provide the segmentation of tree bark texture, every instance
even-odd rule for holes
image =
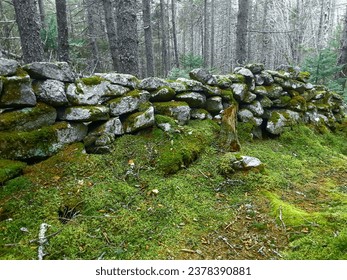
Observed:
[[[248,26],[249,4],[249,0],[239,0],[238,5],[239,9],[237,17],[236,36],[236,57],[235,59],[237,64],[242,65],[246,63],[247,55],[247,30]]]
[[[338,65],[343,65],[343,66],[340,77],[346,78],[347,76],[347,8],[346,10],[346,14],[344,19],[344,23],[343,30],[341,37],[341,45],[339,57],[338,61]]]
[[[37,61],[44,61],[44,53],[42,41],[40,35],[40,30],[39,17],[35,0],[29,0],[25,1],[17,0],[13,0],[13,4],[15,9],[16,17],[16,22],[17,22],[20,35],[22,51],[23,55],[23,59],[25,63],[29,63]]]
[[[96,24],[97,20],[96,16],[97,14],[96,8],[94,0],[85,0],[85,1],[87,16],[88,35],[89,39],[89,45],[92,55],[91,62],[92,60],[92,65],[90,65],[90,72],[93,72],[101,70],[100,66],[101,66],[99,51],[98,45],[97,42],[97,35],[95,27],[97,23]]]
[[[146,68],[147,76],[149,77],[153,77],[154,75],[153,51],[152,38],[151,14],[150,4],[150,0],[142,0],[143,15],[143,19],[145,43],[146,63]]]
[[[113,70],[116,71],[118,70],[118,63],[119,65],[118,58],[118,54],[117,37],[115,21],[113,14],[114,8],[111,0],[102,0],[104,9],[106,27],[108,40],[109,44],[110,52],[112,60]]]
[[[68,62],[69,60],[69,47],[68,38],[69,38],[67,18],[67,13],[66,0],[56,0],[57,23],[58,33],[58,60]]]
[[[138,44],[137,25],[136,8],[135,1],[127,0],[118,0],[117,19],[117,30],[119,46],[119,71],[122,73],[131,74],[137,76],[139,72],[138,61]]]
[[[177,39],[176,22],[176,9],[175,0],[171,0],[172,19],[172,27],[174,47],[175,61],[175,65],[178,69],[180,67],[179,62],[178,46]]]
[[[165,11],[164,0],[160,0],[160,9],[161,13],[160,17],[161,33],[161,42],[162,56],[163,72],[163,76],[165,76],[166,77],[168,73],[168,57],[167,42],[166,33],[167,31],[165,27]]]

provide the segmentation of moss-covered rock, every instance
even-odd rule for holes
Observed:
[[[0,76],[10,76],[15,74],[17,70],[18,66],[19,68],[19,64],[17,61],[9,59],[1,58],[0,59]]]
[[[167,87],[160,87],[156,90],[150,93],[150,99],[148,99],[152,102],[159,102],[170,101],[174,98],[176,93],[175,92],[171,87]]]
[[[43,126],[51,125],[55,122],[57,115],[56,109],[50,106],[43,103],[38,103],[35,107],[31,107],[18,110],[11,111],[0,114],[0,131],[8,131],[12,130],[17,131],[25,131],[37,129]]]
[[[26,132],[0,132],[0,144],[1,158],[20,160],[40,159],[45,158],[54,154],[66,144],[81,141],[85,136],[87,132],[87,128],[82,124],[71,124],[65,122],[57,123],[51,126],[42,127],[42,128]]]
[[[95,121],[108,120],[109,118],[109,108],[110,107],[98,105],[100,106],[76,106],[72,107],[60,108],[58,111],[58,118],[59,120],[68,121],[75,121],[84,122]]]
[[[222,98],[218,96],[213,96],[215,97],[211,97],[206,100],[206,104],[205,109],[210,113],[213,115],[219,114],[223,109],[223,107]]]
[[[211,114],[206,110],[201,108],[193,108],[191,111],[191,118],[194,119],[202,120],[207,119],[211,119],[213,118]]]
[[[208,70],[201,68],[200,68],[192,70],[189,74],[190,78],[194,80],[198,81],[204,84],[207,84],[212,85],[216,84],[216,80]]]
[[[289,110],[278,110],[276,111],[270,111],[269,114],[267,123],[266,128],[266,130],[272,134],[277,135],[278,135],[285,131],[286,127],[290,127],[295,125],[299,123],[301,119],[301,115],[297,112],[296,112]]]
[[[71,69],[68,63],[64,62],[54,62],[56,63],[48,62],[34,62],[30,64],[28,64],[23,66],[23,69],[29,73],[30,77],[34,78],[35,79],[51,79],[58,80],[64,82],[74,82],[75,80],[75,74]]]
[[[111,116],[119,116],[124,114],[133,112],[138,109],[141,105],[141,104],[145,103],[149,100],[150,94],[149,92],[142,90],[133,90],[124,96],[110,100],[108,104],[110,108],[110,112]]]
[[[127,117],[124,122],[123,124],[124,128],[125,133],[133,133],[146,128],[151,127],[155,124],[154,111],[154,109],[155,108],[151,107],[146,110],[146,111],[134,113]]]
[[[12,107],[13,108],[19,108],[31,106],[36,106],[36,97],[32,89],[31,78],[27,75],[22,77],[23,76],[2,77],[3,86],[2,93],[0,97],[0,108]]]
[[[100,77],[108,81],[112,84],[118,85],[132,89],[136,89],[139,82],[139,81],[135,76],[128,74],[122,74],[114,72],[110,72],[112,73],[96,73],[95,75]]]
[[[157,114],[166,115],[171,117],[175,119],[181,124],[186,124],[190,118],[190,113],[191,109],[187,103],[186,102],[178,101],[173,101],[169,102],[157,102],[153,103],[155,112]]]
[[[169,86],[169,83],[163,79],[155,77],[144,78],[139,84],[137,88],[145,90],[150,91],[156,90],[162,87],[166,87]]]
[[[0,158],[0,185],[4,184],[7,181],[18,176],[22,173],[22,170],[26,167],[26,163],[18,161],[9,160]]]
[[[45,81],[38,80],[34,81],[33,84],[33,88],[36,96],[38,100],[50,105],[57,107],[61,106],[65,106],[69,104],[65,91],[65,85],[62,81],[52,80],[48,79],[50,80],[43,80]]]
[[[199,108],[204,107],[204,106],[206,102],[206,96],[200,93],[196,92],[185,92],[187,93],[182,93],[175,96],[175,99],[179,101],[183,101],[185,102],[191,107],[195,108]]]

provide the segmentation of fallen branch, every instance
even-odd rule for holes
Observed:
[[[45,223],[42,223],[40,226],[39,236],[38,243],[39,241],[38,254],[38,258],[39,260],[43,260],[43,258],[45,255],[44,250],[44,246],[47,242],[47,237],[45,235],[47,230],[50,225]]]
[[[282,218],[282,208],[280,205],[279,212],[279,218],[282,224],[282,226],[285,232],[286,232],[286,226]]]

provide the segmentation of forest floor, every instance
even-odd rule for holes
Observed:
[[[38,259],[39,235],[41,223],[49,224],[46,234],[48,242],[44,244],[45,259],[165,259],[347,259],[347,133],[345,124],[333,132],[319,132],[305,126],[299,126],[285,132],[280,137],[252,141],[241,138],[242,149],[240,154],[257,157],[264,163],[265,169],[230,173],[223,170],[223,154],[215,143],[218,136],[218,127],[210,121],[193,121],[185,127],[177,126],[173,132],[167,133],[155,128],[151,131],[137,135],[125,135],[115,141],[112,154],[94,155],[84,153],[82,144],[72,144],[51,158],[28,166],[23,175],[0,186],[0,259]]]

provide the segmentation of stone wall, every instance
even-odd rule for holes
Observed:
[[[342,97],[323,86],[312,85],[308,82],[309,74],[290,67],[283,67],[277,71],[267,70],[260,64],[254,64],[235,69],[233,73],[226,75],[214,75],[202,69],[193,70],[190,74],[191,79],[180,78],[174,81],[165,80],[158,78],[148,78],[140,80],[131,75],[115,73],[102,73],[79,79],[66,63],[34,63],[22,66],[12,60],[0,59],[0,158],[25,161],[40,159],[53,155],[66,144],[83,141],[87,151],[93,153],[104,153],[109,151],[111,143],[118,137],[126,133],[134,133],[156,125],[164,130],[170,130],[170,121],[162,116],[169,116],[181,125],[185,124],[191,119],[213,119],[220,123],[225,109],[231,106],[238,106],[239,129],[243,128],[242,124],[247,124],[247,128],[252,136],[261,138],[263,134],[280,135],[286,128],[302,122],[334,128],[337,122],[341,122],[344,116],[344,108]]]

